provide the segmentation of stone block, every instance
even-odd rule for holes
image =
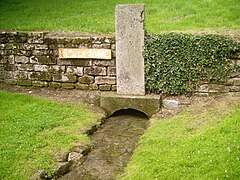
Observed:
[[[4,58],[1,54],[0,57],[0,64],[6,64],[7,62],[7,58]]]
[[[130,5],[128,4],[126,5],[117,5],[115,17],[116,21],[116,48],[117,46],[116,53],[117,81],[117,93],[125,95],[145,95],[144,68],[144,60],[143,56],[144,38],[144,4],[134,4]]]
[[[102,91],[110,91],[111,89],[111,85],[107,84],[103,85],[99,85],[99,90]]]
[[[4,79],[11,79],[15,76],[13,76],[13,71],[4,71],[3,73]]]
[[[111,88],[112,91],[117,91],[117,86],[116,85],[112,85]]]
[[[31,56],[29,59],[31,64],[38,64],[38,58],[34,56]]]
[[[99,49],[111,49],[111,44],[94,44],[93,43],[92,48]]]
[[[7,56],[12,55],[13,54],[13,50],[4,50],[4,55]]]
[[[56,88],[54,89],[59,88],[61,87],[61,83],[53,82],[49,82],[49,87],[52,88]]]
[[[29,37],[28,39],[28,43],[40,44],[44,42],[44,33],[42,32],[32,32]]]
[[[53,75],[53,81],[58,82],[64,82],[73,83],[77,81],[77,80],[76,76],[75,76],[71,74],[55,74],[57,75]]]
[[[240,78],[235,78],[231,79],[233,80],[233,85],[238,86],[240,86]]]
[[[52,81],[52,78],[50,73],[46,72],[40,72],[40,77],[38,78],[42,81]]]
[[[27,56],[28,57],[32,55],[32,51],[29,51],[16,49],[15,51],[14,49],[12,54],[24,56]]]
[[[232,78],[240,78],[240,72],[233,72],[235,73],[231,73],[230,76]]]
[[[4,71],[6,69],[4,67],[6,66],[2,64],[0,64],[0,71]]]
[[[41,72],[48,72],[49,70],[49,66],[45,65],[35,65],[33,66],[34,70],[34,71]]]
[[[23,50],[27,50],[31,51],[35,49],[35,46],[32,44],[24,44],[23,46]]]
[[[17,65],[15,64],[6,64],[5,69],[7,71],[16,71],[17,69]]]
[[[80,162],[81,160],[82,158],[83,160],[83,155],[79,153],[75,152],[70,152],[68,156],[68,161]]]
[[[62,83],[62,88],[67,89],[74,89],[75,87],[74,83]]]
[[[49,50],[35,50],[31,51],[32,53],[32,55],[37,56],[43,56],[51,54],[47,51]]]
[[[77,59],[71,60],[72,59],[68,60],[64,59],[59,59],[58,61],[57,59],[57,64],[60,65],[65,65],[76,66],[80,66],[84,67],[92,65],[91,64],[91,62],[90,64],[91,60],[75,60]]]
[[[16,79],[28,79],[28,73],[25,71],[13,71],[13,78]]]
[[[13,79],[4,79],[4,81],[6,84],[15,85],[17,84],[17,80]]]
[[[93,60],[93,65],[96,66],[101,66],[106,67],[104,66],[109,66],[113,67],[116,66],[116,62],[115,59],[111,59],[113,60]]]
[[[89,90],[94,91],[99,89],[97,88],[99,88],[97,84],[89,84]]]
[[[91,46],[92,42],[91,37],[84,36],[86,37],[79,37],[73,38],[72,43],[74,44],[78,44],[78,45],[82,44],[86,45]]]
[[[10,32],[6,32],[6,36],[9,37],[16,37],[18,33],[14,31],[8,31]]]
[[[162,103],[164,104],[162,104],[164,108],[174,110],[174,109],[178,109],[179,107],[179,101],[175,100],[166,99],[165,101],[164,99]]]
[[[64,73],[65,71],[65,66],[53,65],[54,66],[50,66],[50,72],[53,73]]]
[[[8,42],[8,38],[6,37],[1,36],[0,39],[0,43],[7,43]]]
[[[225,93],[229,92],[229,88],[227,86],[219,84],[209,84],[209,91],[207,92],[212,93]]]
[[[35,56],[35,57],[37,60],[39,64],[56,64],[56,59],[54,57],[50,56],[46,55],[48,56]]]
[[[23,56],[15,56],[15,62],[18,63],[23,63],[24,64],[29,63],[29,57]]]
[[[1,50],[5,49],[5,44],[0,44],[0,50]]]
[[[66,73],[73,74],[77,76],[82,76],[83,74],[83,67],[81,67],[69,66],[68,68],[67,66]]]
[[[95,77],[95,83],[98,84],[112,84],[112,85],[116,84],[116,77]]]
[[[56,178],[60,177],[70,171],[73,163],[72,161],[67,161],[69,162],[64,162],[58,163],[55,169],[55,177],[58,177]]]
[[[84,68],[84,74],[87,75],[99,76],[103,76],[107,75],[106,67],[88,67]]]
[[[37,87],[48,87],[48,82],[38,81],[33,81],[32,84],[32,86]]]
[[[90,153],[92,146],[88,144],[84,144],[84,146],[81,142],[78,146],[78,143],[75,144],[77,145],[75,145],[71,148],[70,149],[71,152],[74,152],[82,154],[84,156],[85,156],[89,153]]]
[[[240,92],[240,86],[230,86],[229,89],[230,92]]]
[[[198,89],[196,91],[200,93],[224,93],[229,92],[229,88],[227,86],[219,84],[202,84],[204,85],[200,85]],[[228,83],[230,83],[229,81]]]
[[[107,70],[107,75],[110,76],[116,76],[116,67],[108,67]]]
[[[78,79],[79,83],[84,84],[93,84],[94,82],[94,77],[92,76],[83,76],[79,78]]]
[[[3,49],[13,50],[11,49],[16,49],[18,47],[16,45],[12,44],[5,44],[5,48]]]
[[[14,55],[10,55],[9,57],[8,55],[7,62],[10,64],[15,64],[15,59]]]
[[[236,63],[237,66],[240,66],[240,60],[237,60]]]
[[[29,33],[27,32],[17,32],[17,36],[24,37],[29,37]]]
[[[24,86],[32,86],[32,81],[30,80],[24,80],[21,79],[17,80],[17,85]]]
[[[140,111],[144,113],[149,117],[150,117],[154,114],[158,113],[160,111],[161,103],[161,99],[159,95],[152,95],[139,96],[119,95],[113,92],[105,92],[101,94],[100,101],[100,107],[104,109],[108,116],[109,116],[113,114],[115,112],[122,109],[134,109]]]
[[[33,69],[33,64],[17,64],[17,69],[20,71],[32,71]]]
[[[28,41],[28,37],[22,36],[17,36],[16,38],[16,42],[19,43],[26,43]]]
[[[48,45],[43,44],[39,45],[41,44],[37,44],[36,46],[35,44],[35,49],[38,50],[47,50],[48,49]]]
[[[32,80],[36,80],[47,81],[51,81],[52,79],[51,74],[47,72],[32,72],[28,73],[28,78]]]
[[[76,89],[85,90],[89,90],[89,85],[87,84],[76,83],[75,86]]]

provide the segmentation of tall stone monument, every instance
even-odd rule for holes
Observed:
[[[124,95],[145,95],[144,69],[143,46],[144,48],[144,12],[145,6],[142,4],[125,4],[121,5],[117,5],[116,10],[115,18],[116,22],[115,24],[116,28],[116,57],[117,79],[117,93]]]

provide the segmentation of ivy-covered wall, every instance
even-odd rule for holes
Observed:
[[[145,35],[145,47],[144,51],[145,65],[146,89],[151,92],[171,94],[186,94],[199,92],[202,93],[229,92],[236,91],[240,91],[240,43],[234,40],[218,35],[196,35],[173,33],[157,35]]]

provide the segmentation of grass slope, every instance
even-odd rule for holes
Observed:
[[[50,0],[52,1],[42,0],[35,1],[29,0],[0,0],[0,29],[12,30],[58,30],[87,32],[108,33],[114,33],[114,21],[115,6],[119,4],[146,3],[146,27],[148,31],[157,33],[162,31],[177,30],[200,30],[213,29],[217,30],[228,29],[239,29],[240,19],[240,0],[205,0],[201,1],[197,0],[141,0],[93,0],[89,1],[81,0]]]
[[[240,175],[240,98],[232,98],[221,98],[218,100],[213,100],[209,103],[198,103],[177,115],[171,118],[162,120],[154,119],[155,123],[147,131],[141,138],[139,147],[126,169],[124,177],[122,179],[132,180],[143,179],[239,179]]]
[[[89,143],[89,139],[81,133],[82,129],[95,121],[98,115],[90,112],[86,107],[82,105],[62,104],[36,98],[25,95],[14,94],[0,91],[0,157],[1,161],[0,166],[0,179],[28,179],[29,177],[35,170],[42,169],[52,172],[55,165],[53,157],[61,151],[66,151],[77,141],[80,143]]]

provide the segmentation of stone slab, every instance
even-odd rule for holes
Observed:
[[[115,112],[119,110],[126,109],[134,109],[140,111],[144,113],[149,117],[159,112],[161,107],[161,99],[160,95],[153,95],[151,94],[143,96],[136,96],[132,95],[130,96],[124,95],[120,95],[114,92],[106,92],[101,94],[100,101],[100,107],[105,111],[108,116],[110,116]]]
[[[145,95],[144,70],[144,60],[143,56],[144,38],[144,10],[145,6],[142,4],[124,4],[116,6],[115,22],[116,36],[116,51],[117,85],[117,93],[125,95]]]
[[[111,50],[109,49],[96,49],[78,48],[59,48],[59,58],[62,59],[76,59],[74,58],[83,59],[111,59],[112,57]]]

